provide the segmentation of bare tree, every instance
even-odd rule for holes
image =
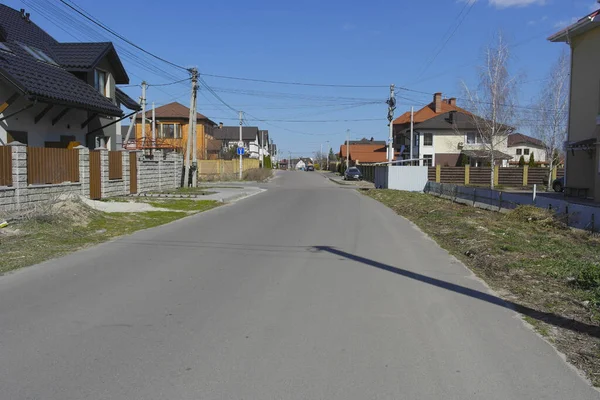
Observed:
[[[552,186],[552,170],[555,165],[555,153],[559,151],[567,137],[569,82],[569,72],[570,68],[569,57],[566,50],[563,50],[554,64],[548,74],[546,83],[541,88],[532,119],[532,131],[545,145],[547,160],[549,160],[548,191]]]
[[[515,121],[516,113],[515,109],[516,99],[516,77],[511,76],[508,69],[510,53],[508,44],[504,40],[500,32],[493,42],[484,50],[484,63],[479,69],[479,80],[477,88],[471,88],[463,81],[463,87],[468,105],[466,106],[472,114],[468,116],[473,122],[491,165],[490,187],[494,189],[494,173],[497,151],[503,144],[507,142],[508,136],[513,130],[511,126]]]

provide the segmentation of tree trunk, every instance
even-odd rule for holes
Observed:
[[[494,189],[494,181],[495,165],[495,161],[493,153],[493,149],[491,155],[491,175],[490,186],[493,191]]]
[[[550,158],[549,169],[548,178],[547,191],[551,191],[552,189],[552,179],[553,163],[553,159],[552,157]]]

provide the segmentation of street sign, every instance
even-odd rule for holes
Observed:
[[[238,148],[240,148],[244,147],[244,145],[243,141],[239,141],[238,144]]]
[[[244,155],[245,151],[245,148],[243,147],[238,147],[237,150],[237,155]]]

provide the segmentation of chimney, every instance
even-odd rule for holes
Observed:
[[[452,97],[454,98],[450,98],[449,100],[449,104],[452,106],[456,106],[456,98]]]
[[[25,16],[26,23],[27,22],[31,22],[30,17],[30,13],[26,13]]]
[[[372,136],[370,140],[372,143],[374,140],[374,139]]]
[[[25,18],[25,9],[21,8],[20,11],[21,16],[24,20]]]
[[[221,122],[219,122],[219,129],[222,129],[223,127],[223,123]]]
[[[442,107],[442,93],[440,92],[434,94],[434,109],[435,113],[441,113]]]

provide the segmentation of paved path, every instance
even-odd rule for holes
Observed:
[[[596,399],[600,397],[550,347],[523,324],[514,312],[502,306],[467,270],[409,224],[375,201],[331,182],[319,174],[283,172],[269,184],[272,189],[239,202],[14,273],[0,278],[0,398],[57,400],[112,399],[144,400],[215,399],[391,399],[497,400],[518,399]]]

